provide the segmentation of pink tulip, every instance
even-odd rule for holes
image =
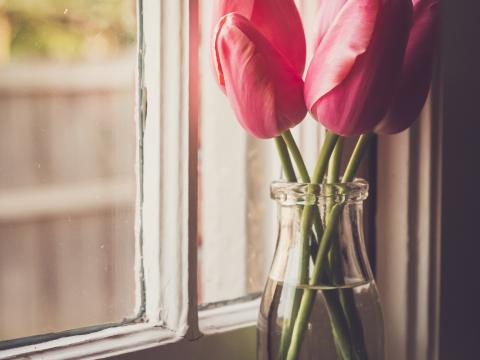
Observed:
[[[259,138],[271,138],[296,125],[305,117],[306,111],[303,94],[303,80],[287,59],[277,49],[250,21],[241,15],[235,13],[231,13],[220,19],[215,34],[214,55],[215,69],[217,73],[217,77],[224,86],[225,92],[238,119],[243,127],[252,135]]]
[[[332,131],[341,135],[354,135],[369,132],[381,121],[387,110],[398,82],[411,23],[412,7],[411,0],[322,0],[340,3],[338,13],[333,18],[324,18],[328,26],[328,30],[319,32],[320,39],[305,79],[305,97],[308,108],[314,117]]]
[[[423,107],[427,97],[430,85],[431,79],[435,46],[435,39],[438,23],[439,0],[414,0],[414,10],[413,23],[409,38],[403,65],[401,80],[394,100],[386,116],[381,123],[377,126],[376,131],[382,133],[396,133],[407,129],[415,121]]]
[[[290,63],[295,70],[301,75],[304,71],[306,56],[306,50],[305,37],[301,19],[295,4],[293,0],[215,0],[214,9],[214,19],[213,24],[217,24],[220,18],[229,13],[235,12],[247,18],[271,43]],[[221,82],[218,83],[223,86]]]

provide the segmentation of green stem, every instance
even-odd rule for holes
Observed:
[[[316,289],[306,288],[303,293],[297,319],[295,323],[292,335],[291,342],[287,355],[287,360],[294,360],[298,358],[310,315],[316,295]],[[314,287],[318,285],[318,281],[326,276],[326,266],[318,266],[325,263],[327,253],[326,249],[330,247],[330,240],[334,231],[337,227],[340,213],[342,209],[337,204],[332,208],[331,215],[326,223],[325,231],[322,238],[312,274],[309,284],[310,287]],[[328,311],[332,324],[335,340],[339,350],[342,359],[352,359],[351,353],[352,353],[348,337],[348,327],[344,319],[337,299],[332,299],[327,295],[325,299],[327,303]]]
[[[297,289],[294,293],[294,297],[292,302],[292,306],[289,318],[284,320],[278,354],[278,359],[283,359],[287,353],[294,324],[297,316],[302,294],[302,290]],[[281,134],[284,141],[294,160],[298,172],[303,183],[310,183],[310,176],[300,151],[293,136],[289,130],[288,130]],[[318,238],[322,237],[323,228],[318,207],[314,206],[314,227]],[[314,261],[316,252],[318,251],[318,241],[314,234],[312,234],[309,252],[312,257],[312,261]],[[303,206],[298,209],[303,212]],[[306,284],[307,279],[305,279]]]
[[[323,294],[331,321],[333,334],[338,352],[342,357],[351,356],[351,340],[350,323],[348,314],[343,307],[341,295],[334,292],[324,292]],[[327,183],[331,185],[327,189],[327,199],[326,214],[327,222],[330,217],[330,213],[335,201],[336,190],[333,184],[339,183],[340,169],[344,142],[344,138],[340,137],[330,160],[327,175]],[[340,248],[338,235],[335,231],[333,235],[332,246],[329,253],[329,264],[331,272],[331,279],[324,279],[333,285],[338,284],[343,284],[343,277],[344,279],[342,264],[340,256]]]
[[[373,133],[369,133],[361,135],[355,147],[345,171],[344,175],[342,179],[342,183],[352,182],[353,181],[364,154],[367,149],[370,142],[375,136]]]
[[[330,160],[327,175],[327,183],[331,184],[327,189],[327,193],[326,216],[327,220],[329,219],[330,213],[334,203],[334,196],[336,191],[333,184],[337,183],[339,181],[340,171],[340,167],[344,142],[344,138],[339,138],[339,139]],[[340,250],[337,237],[335,236],[332,247],[330,250],[330,258],[329,260],[332,271],[332,283],[336,284],[342,277],[343,270],[341,267],[341,263],[336,255],[339,255]]]
[[[319,155],[312,177],[312,184],[320,184],[323,179],[325,175],[330,157],[333,151],[339,136],[331,132],[327,131],[325,140],[321,149]]]
[[[318,285],[319,280],[326,276],[328,255],[332,241],[332,236],[337,228],[343,208],[343,204],[337,204],[333,206],[326,222],[326,226],[320,243],[309,284],[312,287]],[[297,319],[294,326],[291,342],[287,356],[287,360],[294,360],[298,357],[305,332],[313,305],[316,293],[316,290],[305,289],[302,298]],[[344,175],[342,182],[350,182],[352,181],[368,145],[373,135],[369,134],[361,136],[353,152]],[[351,351],[350,345],[344,337],[338,336],[337,343],[340,348],[342,356],[347,359],[353,359],[350,355]],[[335,324],[332,318],[336,334],[343,333],[349,329],[345,329],[345,324]],[[317,172],[315,170],[313,180],[319,180],[315,175]],[[321,167],[317,164],[316,170]],[[306,205],[304,212],[308,209]]]
[[[309,237],[311,231],[313,214],[319,213],[316,205],[308,204],[303,207],[301,218],[301,255],[299,277],[298,282],[300,286],[308,283],[310,254]],[[296,289],[294,296],[291,318],[283,325],[279,351],[276,359],[283,360],[287,356],[294,325],[296,322],[297,315],[302,296],[302,290]],[[338,139],[338,135],[328,132],[326,138],[320,151],[316,167],[314,173],[313,181],[320,183],[324,176],[328,165],[328,161]],[[296,162],[300,174],[302,174],[307,183],[311,183],[304,163],[297,146],[289,131],[284,137]],[[308,193],[315,194],[316,190],[314,186],[309,186]],[[316,229],[318,237],[322,236],[323,230],[320,232]],[[319,222],[321,227],[321,220]]]
[[[340,171],[340,167],[344,142],[344,138],[340,138],[338,141],[331,158],[329,164],[327,176],[327,184],[334,184],[339,181]],[[330,258],[329,260],[332,271],[332,283],[336,284],[343,279],[343,271],[339,257],[340,249],[337,236],[335,236],[332,247],[330,250]],[[326,217],[328,218],[334,203],[335,188],[331,185],[327,190],[328,193],[326,211]]]
[[[352,289],[342,289],[340,292],[340,298],[348,323],[355,353],[358,359],[363,360],[368,359],[368,354],[366,348],[364,335],[360,317],[356,308],[354,297]],[[353,181],[363,156],[370,142],[374,135],[372,134],[367,134],[361,136],[355,148],[349,163],[342,182],[349,182]]]
[[[306,184],[311,182],[311,180],[306,166],[300,151],[290,130],[288,130],[281,134],[290,152],[291,153],[300,176],[301,181]],[[321,238],[323,232],[323,228],[319,210],[316,205],[314,208],[314,226],[316,234],[318,239]],[[314,241],[312,244],[313,253],[315,254],[318,247],[318,242]],[[314,261],[314,255],[312,259]]]
[[[297,180],[293,167],[284,136],[275,137],[275,142],[285,176],[288,182],[297,182]],[[299,308],[301,297],[301,292],[295,290],[290,319],[284,319],[282,328],[282,332],[279,352],[288,350],[289,341],[288,340],[291,335],[291,330]],[[299,162],[298,154],[295,158],[298,167]],[[301,176],[305,177],[304,173],[300,172]],[[303,163],[303,160],[300,155],[301,162]],[[293,136],[288,139],[293,140]],[[292,136],[291,135],[290,131],[287,132]],[[298,149],[295,143],[295,147]]]
[[[299,280],[299,284],[306,284],[308,280],[309,269],[309,256],[310,258],[309,249],[309,237],[311,229],[314,210],[313,204],[306,204],[302,212],[301,227],[302,257],[301,255],[301,270]],[[333,151],[337,141],[338,135],[328,132],[327,132],[325,140],[320,151],[317,163],[313,174],[311,184],[308,186],[307,195],[316,195],[317,189],[315,185],[320,184],[324,177],[327,169],[329,159]]]
[[[277,136],[279,137],[275,137],[275,143],[282,167],[285,177],[288,182],[297,182],[297,178],[289,155],[287,146],[281,136]]]
[[[315,185],[317,185],[321,183],[325,175],[330,157],[334,149],[339,136],[333,133],[327,132],[325,140],[319,155],[313,175],[311,184],[306,194],[316,195],[317,190]],[[301,240],[303,244],[304,253],[302,257],[302,271],[300,278],[302,283],[306,283],[308,279],[308,270],[309,256],[308,237],[312,223],[313,208],[317,207],[310,204],[305,206],[302,213],[301,228]]]
[[[348,327],[349,335],[356,359],[363,360],[367,359],[367,355],[362,325],[355,303],[353,290],[347,288],[340,289],[335,303],[340,302],[344,317]],[[340,254],[341,252],[338,235],[334,233],[334,238],[332,242],[332,246],[329,253],[329,262],[332,273],[332,283],[338,286],[345,285],[343,268]],[[333,184],[339,181],[341,157],[343,139],[340,138],[330,160],[327,178],[328,183]],[[328,198],[327,215],[333,205],[334,199]],[[333,188],[330,195],[334,195],[334,190]]]
[[[338,182],[340,174],[340,167],[342,156],[344,141],[345,140],[343,137],[339,137],[335,148],[332,154],[332,156],[329,162],[327,177],[327,183],[332,184]]]
[[[347,322],[352,342],[353,350],[358,360],[367,360],[368,358],[361,318],[360,317],[356,306],[353,291],[354,290],[347,288],[341,289],[339,294],[340,298],[341,305],[343,309]]]
[[[292,155],[298,171],[300,175],[300,178],[303,183],[310,183],[310,177],[304,161],[299,149],[289,129],[283,133],[282,132],[282,137],[285,142],[288,149]]]

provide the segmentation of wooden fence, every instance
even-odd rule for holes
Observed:
[[[43,64],[14,65],[0,68],[0,340],[9,339],[102,323],[117,322],[134,314],[134,210],[135,188],[134,164],[135,152],[134,95],[134,58],[129,57],[113,63],[65,65]]]

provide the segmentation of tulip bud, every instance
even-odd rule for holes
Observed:
[[[400,74],[411,22],[412,10],[411,0],[356,0],[345,2],[321,39],[316,50],[305,80],[305,97],[308,108],[316,119],[333,132],[342,135],[355,135],[372,131],[384,116],[392,99]]]
[[[415,121],[422,109],[427,97],[431,81],[433,62],[435,47],[435,39],[438,28],[438,22],[439,0],[414,0],[414,7],[413,24],[410,33],[404,60],[401,78],[396,95],[390,108],[386,116],[375,130],[380,133],[397,133],[406,129]]]
[[[289,62],[249,20],[238,14],[232,13],[221,18],[216,29],[214,49],[214,61],[218,79],[222,79],[225,88],[225,92],[238,119],[242,126],[252,135],[259,138],[271,138],[296,125],[305,117],[306,111],[303,95],[303,80]]]
[[[300,76],[303,74],[305,65],[306,55],[306,48],[304,31],[300,15],[293,0],[215,0],[214,9],[213,24],[217,24],[220,18],[229,13],[235,12],[247,18],[271,43],[290,63]],[[222,83],[218,84],[223,87]]]

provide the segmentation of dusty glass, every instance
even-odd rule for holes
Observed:
[[[74,0],[0,0],[0,319],[0,342],[8,340],[124,321],[136,316],[135,300],[135,163],[136,145],[135,112],[136,30],[135,0],[80,1]]]

